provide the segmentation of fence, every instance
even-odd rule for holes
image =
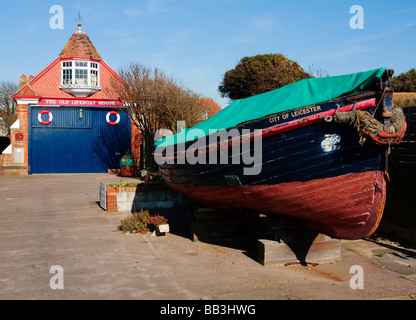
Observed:
[[[389,173],[391,181],[387,185],[387,195],[386,208],[383,220],[393,225],[416,231],[416,106],[414,107],[407,107],[403,108],[407,120],[408,128],[402,143],[398,146],[392,147],[392,151],[389,157]],[[399,233],[403,233],[401,230]]]

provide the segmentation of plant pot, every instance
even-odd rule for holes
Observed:
[[[156,227],[156,231],[161,234],[166,233],[170,231],[169,226],[169,224],[161,224],[157,226]]]
[[[135,174],[135,167],[122,166],[121,169],[121,176],[124,177],[133,177]]]

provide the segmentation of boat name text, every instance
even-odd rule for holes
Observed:
[[[310,113],[314,113],[322,111],[321,110],[321,106],[312,106],[310,107],[309,107],[292,111],[282,114],[277,115],[269,118],[269,123],[276,123],[278,122],[291,120],[298,117],[306,115]]]

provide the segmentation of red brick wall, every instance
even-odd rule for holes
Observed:
[[[28,106],[26,105],[18,105],[17,108],[18,119],[20,120],[20,129],[12,129],[12,135],[11,139],[13,147],[24,147],[25,151],[24,164],[21,164],[21,166],[28,166]],[[16,133],[20,133],[23,134],[23,140],[21,141],[15,141]]]
[[[110,212],[116,212],[117,210],[117,190],[113,189],[109,189],[106,193],[107,197],[106,201],[107,205],[107,211]]]
[[[10,142],[12,146],[12,154],[3,154],[0,159],[1,163],[1,174],[14,175],[18,174],[21,175],[28,175],[28,170],[24,167],[28,167],[28,105],[17,104],[17,118],[20,122],[20,129],[11,129]],[[15,148],[24,148],[24,163],[15,163],[14,159]]]

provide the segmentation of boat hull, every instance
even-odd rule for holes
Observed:
[[[385,165],[385,148],[368,141],[359,144],[360,135],[353,126],[322,120],[329,113],[333,115],[336,110],[332,108],[335,103],[331,102],[312,109],[303,109],[292,116],[305,115],[309,117],[275,126],[273,122],[279,115],[267,118],[245,126],[251,130],[262,128],[261,145],[256,145],[255,139],[246,143],[250,144],[250,154],[261,153],[261,163],[257,174],[249,175],[243,173],[245,168],[259,166],[254,160],[252,164],[242,163],[234,164],[235,154],[228,152],[228,160],[223,165],[220,158],[224,149],[217,150],[217,161],[213,163],[200,163],[196,165],[185,162],[165,163],[159,165],[160,173],[167,184],[174,190],[206,206],[225,210],[242,209],[255,210],[262,213],[294,219],[298,223],[319,232],[340,239],[360,239],[371,235],[377,228],[383,213],[386,196]],[[375,99],[365,99],[354,107],[370,110],[375,106]],[[346,111],[352,110],[352,106],[347,106]],[[243,152],[241,147],[239,156],[242,157]]]
[[[365,172],[348,174],[336,177],[316,179],[303,182],[291,182],[274,185],[201,187],[175,184],[167,184],[173,189],[207,206],[219,209],[231,210],[238,208],[250,209],[269,214],[293,219],[306,227],[339,239],[359,239],[369,236],[377,229],[383,213],[386,196],[386,184],[384,171],[367,171]]]

